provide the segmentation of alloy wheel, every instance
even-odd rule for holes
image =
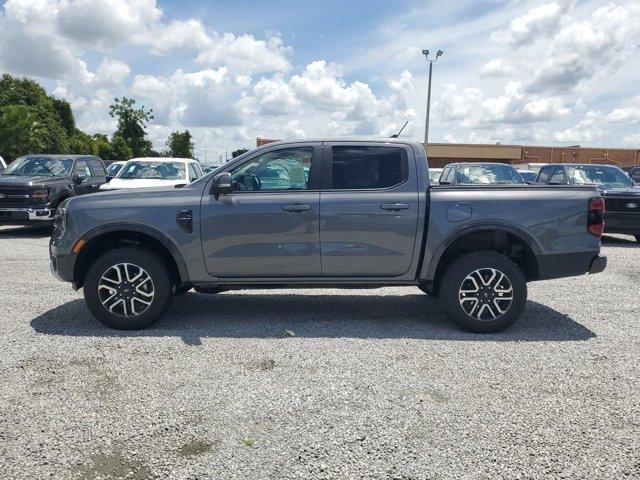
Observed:
[[[154,285],[151,277],[146,270],[139,266],[131,263],[119,263],[110,267],[102,274],[98,286],[98,297],[104,308],[111,313],[117,316],[128,318],[141,315],[151,306],[155,294]]]
[[[507,312],[513,301],[513,287],[509,278],[502,272],[493,268],[480,268],[467,275],[459,287],[459,299],[460,305],[467,315],[476,320],[485,321],[494,320],[502,316]]]

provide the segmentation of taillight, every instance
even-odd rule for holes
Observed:
[[[603,234],[604,227],[604,223],[605,201],[600,197],[594,197],[589,199],[588,222],[588,232],[593,235],[599,237]]]

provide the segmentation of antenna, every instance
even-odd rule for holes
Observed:
[[[398,133],[391,136],[390,138],[398,138],[409,122],[410,121],[406,121],[403,126]]]

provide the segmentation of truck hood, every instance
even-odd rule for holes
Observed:
[[[54,185],[68,183],[70,179],[63,177],[39,176],[24,176],[0,175],[0,187],[32,187],[39,188],[50,187]]]
[[[134,189],[141,188],[175,187],[177,185],[185,185],[189,183],[186,179],[174,180],[148,179],[126,179],[114,178],[109,182],[101,186],[100,190]]]

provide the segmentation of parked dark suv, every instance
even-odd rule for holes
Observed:
[[[56,208],[66,199],[78,195],[97,192],[102,184],[106,182],[106,171],[103,161],[97,157],[85,155],[49,155],[41,154],[20,157],[13,161],[0,176],[0,225],[46,225],[52,222]]]
[[[551,185],[596,185],[605,201],[604,228],[604,233],[615,233],[633,235],[640,243],[640,189],[629,176],[620,167],[609,165],[583,164],[550,164],[544,166],[539,172],[537,183]]]

